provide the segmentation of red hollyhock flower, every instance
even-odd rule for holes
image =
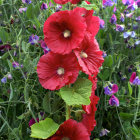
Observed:
[[[60,4],[65,4],[70,1],[68,0],[54,0],[55,3]]]
[[[93,131],[93,130],[96,125],[95,115],[96,109],[97,111],[96,104],[98,103],[99,97],[96,96],[94,92],[93,91],[90,98],[91,102],[90,105],[84,105],[82,106],[84,111],[87,113],[83,114],[83,118],[81,122],[83,124],[84,124],[88,131],[89,135],[91,135],[91,131]]]
[[[91,10],[87,10],[84,8],[77,7],[77,9],[76,7],[73,11],[76,13],[80,13],[78,14],[83,17],[84,18],[85,18],[87,26],[87,27],[86,31],[92,34],[94,38],[94,36],[98,33],[100,27],[99,18],[100,17],[94,16],[93,17],[93,12],[95,11]]]
[[[71,0],[69,1],[73,4],[76,4],[82,0]]]
[[[44,35],[44,39],[47,45],[51,50],[52,52],[62,54],[67,54],[71,52],[73,48],[74,49],[77,48],[82,41],[83,40],[86,28],[86,24],[83,17],[78,14],[74,13],[72,12],[74,11],[59,11],[50,16],[46,21],[44,25],[44,30],[43,28]]]
[[[50,138],[49,140],[90,140],[89,134],[88,133],[84,125],[81,123],[76,122],[75,120],[70,119],[66,121],[62,124],[61,125],[55,135]]]
[[[78,49],[74,50],[75,53],[78,59],[79,64],[83,72],[84,72],[89,75],[93,75],[96,76],[99,70],[99,68],[102,64],[104,60],[102,56],[102,51],[100,51],[99,46],[95,38],[94,37],[94,41],[91,36],[87,35],[86,35],[80,46],[80,49]]]
[[[39,79],[39,80],[41,84],[45,89],[56,90],[60,89],[62,87],[71,83],[74,83],[77,78],[79,72],[79,68],[77,62],[77,60],[74,54],[75,53],[71,53],[67,55],[65,55],[55,54],[51,52],[50,52],[47,54],[42,56],[39,61],[37,67],[37,71]]]

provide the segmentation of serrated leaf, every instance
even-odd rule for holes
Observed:
[[[132,94],[132,88],[129,82],[128,83],[128,88],[130,97]]]
[[[63,100],[69,105],[86,105],[90,104],[90,100],[89,98],[91,94],[91,92],[92,84],[90,80],[86,79],[79,78],[75,83],[73,87],[67,88],[69,87],[65,87],[61,88],[60,93]]]
[[[35,138],[46,139],[53,135],[58,130],[59,126],[59,125],[52,120],[53,119],[47,118],[46,119],[39,122],[40,123],[35,123],[35,124],[31,126],[31,137]]]

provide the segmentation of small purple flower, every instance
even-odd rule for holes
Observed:
[[[40,43],[42,48],[43,48],[44,54],[47,54],[50,50],[47,46],[45,42],[46,41],[40,40],[39,43]]]
[[[116,24],[116,31],[123,32],[124,30],[124,25],[122,25]]]
[[[133,85],[140,85],[140,80],[138,76],[136,76],[136,72],[133,72],[130,78],[129,82]]]
[[[29,4],[33,1],[30,0],[22,0],[23,3]]]
[[[7,44],[3,45],[0,45],[0,51],[2,51],[6,50],[7,52],[7,50],[11,50],[12,46],[11,48],[11,45]]]
[[[136,16],[136,21],[140,21],[140,16],[138,16],[137,18]]]
[[[46,10],[48,8],[47,4],[43,2],[41,6],[41,10]]]
[[[137,0],[136,3],[139,8],[140,6],[140,0]]]
[[[112,95],[110,99],[109,100],[109,104],[112,106],[117,106],[118,107],[119,106],[119,102],[118,98],[113,95]]]
[[[132,18],[132,17],[134,13],[133,12],[131,13],[126,14],[126,17],[131,18]]]
[[[105,23],[103,19],[99,19],[100,24],[100,28],[103,29],[104,27],[104,25]]]
[[[7,76],[8,79],[12,79],[12,77],[11,73],[8,73]]]
[[[12,64],[14,68],[19,68],[19,63],[15,62],[12,63]]]
[[[113,10],[113,13],[116,13],[117,10],[116,5]]]
[[[7,77],[4,77],[0,80],[2,81],[0,82],[5,84],[7,81]]]
[[[49,6],[52,7],[54,5],[50,2],[49,1]]]
[[[113,4],[115,3],[111,0],[103,0],[102,2],[104,7],[111,6],[115,5]]]
[[[56,12],[60,11],[61,8],[62,10],[62,6],[61,5],[57,5],[56,8]]]
[[[1,39],[0,40],[0,44],[2,44],[3,43]]]
[[[128,6],[127,9],[128,10],[132,10],[133,11],[139,7],[137,5],[134,1],[134,3]]]
[[[27,11],[27,7],[23,8],[19,8],[19,12],[22,13]]]
[[[131,33],[131,37],[134,38],[135,38],[136,34],[135,31],[132,31]]]
[[[29,122],[29,127],[30,127],[34,124],[36,123],[34,119],[32,118]],[[39,122],[39,118],[36,118],[37,122]]]
[[[131,32],[124,32],[123,35],[124,38],[128,38],[131,34]]]
[[[121,13],[120,21],[123,22],[124,22],[124,15],[125,14]]]
[[[104,91],[105,89],[104,93],[108,95],[111,95],[117,92],[118,90],[118,86],[115,84],[111,85],[110,84],[110,88],[109,86],[104,87]]]
[[[31,43],[31,45],[37,44],[39,40],[39,37],[36,35],[31,35],[29,38],[29,43]]]
[[[136,46],[140,44],[140,40],[137,40],[135,43]]]
[[[110,131],[106,129],[102,129],[99,135],[101,137],[107,135],[109,132],[110,134]]]
[[[104,50],[102,55],[104,59],[107,55],[107,54]]]
[[[135,3],[134,2],[134,0],[122,0],[122,2],[125,6],[128,5]]]
[[[113,14],[110,20],[110,23],[115,24],[116,24],[117,19],[115,14]]]

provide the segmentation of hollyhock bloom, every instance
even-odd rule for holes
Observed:
[[[27,11],[27,7],[23,8],[19,8],[19,12],[22,13]]]
[[[29,4],[33,1],[30,0],[22,0],[23,3]]]
[[[99,71],[99,69],[104,61],[103,57],[102,56],[103,52],[101,50],[100,52],[99,46],[95,38],[94,41],[91,36],[87,35],[86,35],[84,39],[80,45],[80,49],[78,49],[74,50],[75,55],[77,56],[80,67],[82,71],[89,75],[96,75]]]
[[[41,6],[41,10],[46,10],[48,8],[47,4],[43,2]]]
[[[7,77],[4,77],[0,80],[2,81],[0,82],[5,84],[7,81]]]
[[[96,126],[95,113],[97,109],[96,106],[98,102],[99,99],[100,98],[96,96],[94,92],[96,91],[92,92],[90,99],[91,101],[90,105],[84,105],[82,106],[83,110],[87,113],[83,114],[83,118],[81,122],[83,124],[84,124],[88,131],[89,135],[91,135],[91,130],[92,132],[95,126]]]
[[[140,85],[140,79],[139,79],[137,75],[136,77],[136,72],[133,72],[130,78],[129,82],[134,85]]]
[[[32,125],[36,123],[36,121],[32,118],[29,122],[29,127],[33,126]],[[36,118],[37,122],[39,122],[39,118]]]
[[[125,14],[121,13],[120,21],[123,22],[124,22],[124,15]]]
[[[75,15],[75,13],[79,13],[79,14],[83,19],[84,17],[84,21],[85,20],[87,25],[86,32],[87,32],[91,34],[92,34],[93,37],[96,36],[97,32],[98,33],[100,26],[99,17],[95,16],[93,16],[93,12],[95,11],[91,10],[87,10],[84,8],[76,7],[78,8],[75,8],[73,11]]]
[[[110,134],[110,131],[106,129],[102,129],[99,135],[101,137],[107,135],[109,132]]]
[[[62,54],[67,54],[71,52],[73,48],[74,49],[77,48],[82,41],[84,37],[84,35],[86,28],[86,24],[83,17],[82,17],[77,13],[73,13],[73,11],[60,11],[51,15],[46,21],[44,25],[44,30],[43,28],[44,36],[44,40],[49,48],[50,48],[52,52]]]
[[[103,29],[104,28],[104,24],[105,24],[104,20],[100,19],[99,20],[100,24],[100,28]]]
[[[55,3],[60,4],[65,4],[71,0],[54,0]]]
[[[39,79],[39,80],[41,84],[45,89],[56,90],[57,90],[64,86],[75,82],[79,73],[79,68],[77,62],[77,60],[74,54],[75,53],[71,53],[66,55],[55,54],[51,52],[50,52],[47,54],[42,56],[39,61],[37,65],[37,71]]]
[[[110,23],[115,24],[116,24],[117,19],[115,14],[113,14],[110,20]]]
[[[31,35],[29,38],[29,43],[31,43],[31,45],[37,44],[39,40],[39,37],[36,35]]]
[[[104,87],[104,93],[107,95],[111,95],[117,92],[118,92],[118,86],[115,84],[112,85]]]
[[[47,54],[50,50],[47,46],[45,42],[46,41],[40,40],[39,43],[40,43],[42,48],[43,48],[44,54]]]
[[[116,24],[116,31],[123,32],[124,30],[124,25],[122,25]]]
[[[112,95],[110,99],[109,100],[109,104],[112,106],[117,106],[118,107],[119,106],[119,102],[118,98],[113,95]]]
[[[70,119],[66,121],[62,124],[60,126],[56,133],[57,134],[55,134],[50,138],[48,139],[51,140],[90,140],[89,134],[88,133],[85,127],[82,123],[78,123],[77,121]]]
[[[129,5],[134,3],[134,0],[122,0],[122,3],[125,5]]]
[[[115,3],[111,0],[103,0],[102,2],[104,7],[111,6],[115,5],[113,4]]]

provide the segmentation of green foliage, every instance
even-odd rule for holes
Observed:
[[[40,123],[35,123],[35,124],[31,126],[31,137],[37,138],[46,139],[53,135],[58,130],[59,126],[59,125],[55,123],[52,119],[48,118],[46,118],[46,119],[39,122]]]
[[[89,81],[91,80],[79,78],[75,83],[74,86],[70,87],[64,87],[60,89],[60,93],[63,100],[69,105],[86,105],[90,104],[90,102],[89,98],[91,94],[92,83]]]

